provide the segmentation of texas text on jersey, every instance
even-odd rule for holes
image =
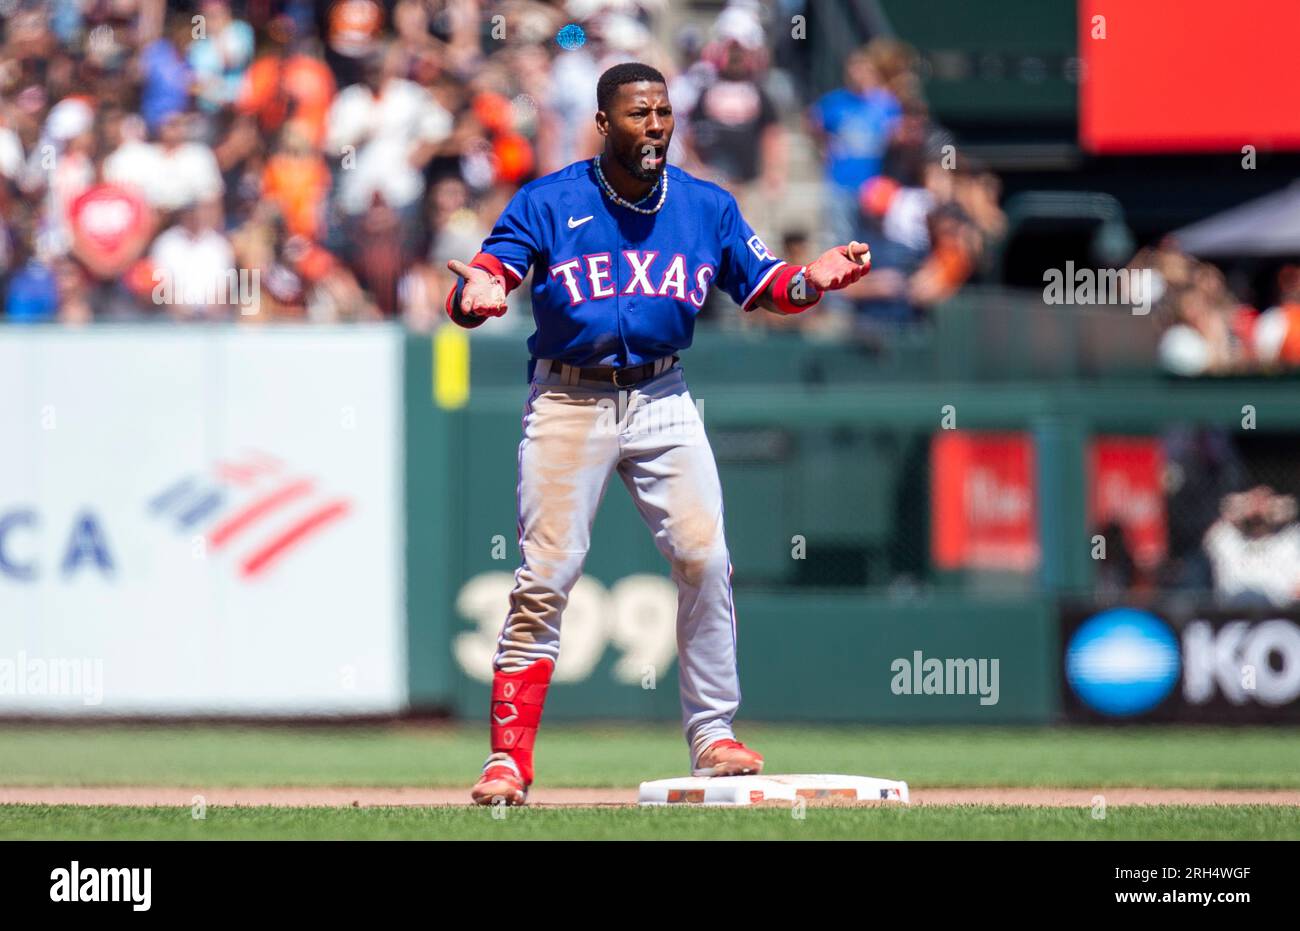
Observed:
[[[533,269],[531,296],[536,329],[528,343],[531,356],[583,366],[630,366],[656,360],[691,346],[695,320],[712,286],[718,285],[746,310],[786,263],[774,256],[744,220],[731,193],[669,165],[664,174],[672,193],[654,215],[638,214],[613,203],[603,194],[593,161],[582,161],[526,185],[511,200],[473,263],[494,271],[497,264],[513,288]],[[486,318],[457,319],[471,327]],[[658,185],[645,200],[653,203],[660,194]]]

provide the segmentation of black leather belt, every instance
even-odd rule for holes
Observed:
[[[629,367],[584,367],[579,370],[581,380],[609,383],[618,388],[628,388],[655,376],[657,361]],[[668,366],[663,368],[659,374],[665,372],[679,360],[675,354]]]

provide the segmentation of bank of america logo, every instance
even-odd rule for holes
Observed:
[[[263,573],[302,544],[348,514],[352,504],[347,498],[326,494],[314,479],[296,473],[275,457],[260,452],[239,459],[219,462],[211,474],[185,476],[150,499],[147,506],[150,513],[173,524],[175,531],[201,541],[205,553],[234,553],[240,576],[250,579]]]

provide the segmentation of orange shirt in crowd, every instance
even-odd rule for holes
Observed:
[[[1300,367],[1300,304],[1290,303],[1282,306],[1282,311],[1286,318],[1287,322],[1286,334],[1279,351],[1278,361],[1289,367]]]
[[[967,280],[974,271],[974,264],[971,254],[959,241],[951,237],[944,237],[935,242],[931,254],[925,263],[933,267],[938,277],[938,282],[947,290],[954,290]]]
[[[331,181],[329,170],[323,158],[318,154],[295,154],[281,151],[269,159],[264,170],[262,182],[263,196],[278,205],[290,234],[304,236],[314,240],[319,238],[321,216]]]
[[[285,57],[265,56],[254,62],[247,73],[238,105],[239,112],[257,117],[261,129],[270,135],[276,132],[290,116],[305,127],[313,145],[319,148],[324,142],[328,112],[336,91],[333,75],[323,61],[302,55]]]

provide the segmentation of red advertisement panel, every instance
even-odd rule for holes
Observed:
[[[1167,550],[1167,529],[1163,478],[1164,461],[1161,445],[1158,440],[1142,437],[1097,437],[1091,444],[1089,452],[1089,524],[1094,531],[1113,521],[1123,528],[1125,540],[1139,566],[1149,569],[1159,564]]]
[[[1039,564],[1034,449],[1029,433],[975,433],[963,431],[942,431],[933,438],[931,452],[932,552],[935,565],[944,569],[967,568],[1030,571]]]
[[[1080,140],[1085,149],[1095,153],[1239,152],[1244,145],[1267,149],[1300,149],[1300,108],[1295,105],[1295,41],[1300,32],[1300,4],[1292,0],[1255,0],[1235,7],[1216,0],[1079,0],[1079,44],[1083,67],[1080,85]]]

